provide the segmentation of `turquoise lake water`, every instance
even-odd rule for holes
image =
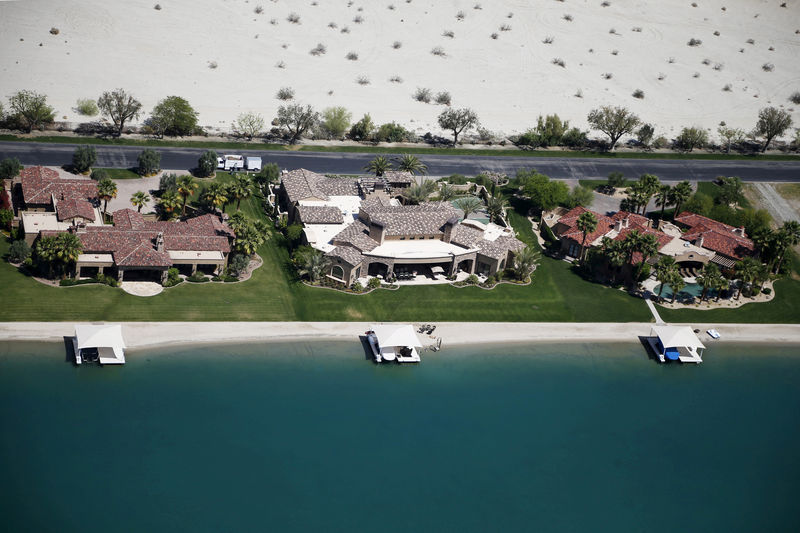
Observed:
[[[447,532],[532,531],[562,532],[799,531],[800,479],[800,347],[731,346],[711,343],[702,366],[659,365],[647,358],[641,345],[549,345],[456,349],[425,355],[419,367],[377,366],[364,359],[362,347],[354,343],[249,345],[129,352],[125,368],[75,367],[66,362],[63,345],[4,343],[0,349],[0,529],[5,532],[173,532],[316,531]]]

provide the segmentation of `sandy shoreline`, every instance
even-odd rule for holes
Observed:
[[[124,322],[123,335],[129,348],[138,349],[168,346],[221,343],[315,341],[354,341],[369,328],[369,324],[360,322]],[[638,337],[649,335],[652,323],[438,323],[433,336],[419,335],[423,344],[432,344],[441,337],[443,352],[449,347],[463,345],[538,342],[638,342]],[[690,324],[694,328],[703,331],[713,327],[721,333],[722,339],[714,341],[703,332],[699,337],[708,346],[718,343],[742,342],[755,343],[800,343],[800,324]],[[59,341],[74,334],[74,322],[0,322],[0,341]]]

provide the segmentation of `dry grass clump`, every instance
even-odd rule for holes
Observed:
[[[458,11],[458,13],[456,15],[456,19],[460,21],[462,21],[465,19],[465,15],[464,11]],[[479,5],[480,4],[476,5],[475,9],[480,9]]]
[[[351,51],[346,54],[346,59],[353,61],[359,60],[358,59],[359,57],[357,53],[353,51]]]
[[[504,24],[500,26],[500,31],[503,32],[511,31],[511,26],[507,24]]]
[[[573,21],[573,16],[569,14],[564,14],[562,18],[567,21]]]
[[[338,24],[334,22],[330,22],[329,24],[328,22],[328,27],[332,29],[336,29],[338,28]]]
[[[53,35],[57,35],[61,32],[60,31],[59,29],[55,27],[51,27],[50,31],[48,32]]]
[[[612,79],[613,78],[613,74],[608,72],[602,74],[603,79],[608,80]]]
[[[431,51],[431,54],[437,56],[441,57],[445,57],[447,55],[446,54],[443,48],[439,46],[436,46],[438,47],[434,47]]]
[[[370,81],[368,77],[364,75],[360,76],[356,78],[356,83],[363,86],[371,84],[370,83]]]
[[[262,14],[264,10],[263,6],[259,5],[254,9],[254,13],[258,14]]]
[[[398,41],[394,41],[392,45],[393,50],[394,49],[398,49],[402,47],[402,42]]]
[[[643,90],[639,89],[636,89],[632,94],[633,97],[639,99],[644,99],[645,95]]]
[[[162,8],[163,7],[159,4],[155,4],[154,7],[155,10],[161,10]]]
[[[767,72],[771,72],[773,71],[775,67],[774,64],[770,63],[764,63],[761,68],[762,68],[763,71]]]
[[[344,26],[340,31],[340,33],[349,34],[350,32],[350,30],[348,26]]]
[[[754,39],[750,38],[746,40],[746,42],[747,44],[754,45],[755,43]]]
[[[284,87],[280,88],[276,94],[276,98],[283,101],[292,100],[295,95],[295,90],[290,87]]]
[[[724,86],[722,90],[725,92],[731,92],[732,90],[732,85],[729,83]]]
[[[702,44],[702,40],[694,38],[692,38],[688,41],[687,45],[691,47],[695,47],[700,45]]]
[[[309,53],[314,56],[319,56],[324,54],[328,51],[325,45],[321,43],[318,43],[316,47],[312,49]]]
[[[389,78],[389,81],[393,83],[403,83],[403,81],[402,77],[396,75]]]
[[[431,89],[418,87],[413,95],[413,99],[419,102],[430,103],[432,97]]]
[[[800,105],[800,91],[796,91],[790,95],[788,99],[790,99],[788,100],[794,104],[799,105]]]
[[[361,24],[363,21],[364,20],[362,16],[360,15],[356,15],[358,16],[354,17],[353,22],[357,24]]]
[[[637,26],[638,27],[633,27],[631,31],[635,32],[640,33],[642,32],[642,28]]]
[[[552,44],[554,41],[554,37],[550,36],[546,36],[545,39],[543,39],[542,43],[545,44]]]
[[[287,17],[287,21],[294,24],[300,24],[300,15],[294,12],[291,12]]]
[[[451,105],[452,99],[450,93],[447,91],[443,91],[436,94],[435,103],[443,105]]]
[[[496,40],[498,37],[499,36],[498,33],[492,33],[490,36],[491,38]]]
[[[445,30],[442,35],[445,37],[452,38],[454,38],[455,35],[453,31],[449,30]]]
[[[550,62],[553,64],[559,66],[563,68],[566,68],[566,64],[564,60],[560,58],[555,58]]]
[[[275,66],[276,66],[276,68],[284,69],[286,66],[285,62],[281,60],[282,61],[277,62]]]
[[[216,61],[209,61],[208,64],[208,68],[210,69],[214,69],[218,68],[218,65]]]

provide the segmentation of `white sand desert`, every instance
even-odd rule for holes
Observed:
[[[122,86],[141,100],[147,112],[166,95],[183,95],[199,112],[202,126],[226,131],[239,113],[252,110],[271,120],[281,102],[274,97],[281,86],[295,89],[295,101],[321,108],[336,105],[346,106],[356,119],[368,111],[378,123],[394,120],[419,133],[439,131],[435,121],[443,106],[417,102],[411,97],[418,86],[451,93],[454,107],[472,106],[487,129],[508,134],[534,126],[537,115],[555,112],[585,129],[587,111],[601,104],[625,105],[656,126],[656,135],[674,136],[682,126],[699,125],[714,132],[719,121],[748,130],[754,126],[758,109],[770,105],[793,108],[787,97],[800,89],[800,0],[758,0],[609,0],[479,0],[461,1],[385,0],[381,1],[313,0],[25,0],[0,2],[0,95],[5,97],[22,88],[46,92],[60,119],[75,123],[88,120],[72,110],[78,98],[97,98],[102,91]],[[327,52],[315,57],[308,52],[321,43]],[[636,89],[644,91],[643,100],[631,96]],[[362,75],[371,82],[365,86],[355,82]],[[297,24],[287,20],[292,12],[300,17]],[[552,63],[557,57],[564,61],[564,68]],[[356,52],[357,60],[346,59],[349,52]],[[445,56],[430,53],[440,46]],[[690,38],[703,43],[689,47]],[[793,110],[796,125],[800,115]]]

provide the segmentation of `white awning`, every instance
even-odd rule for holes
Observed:
[[[705,348],[705,347],[689,326],[673,326],[666,325],[662,326],[653,326],[651,329],[651,334],[657,336],[665,348],[679,347],[700,348]]]
[[[79,349],[88,348],[110,348],[114,349],[118,348],[123,349],[126,347],[122,337],[121,325],[75,325],[75,332]]]
[[[415,332],[411,325],[396,326],[392,325],[372,325],[371,328],[374,332],[381,348],[395,346],[420,347],[423,346],[419,341]]]

